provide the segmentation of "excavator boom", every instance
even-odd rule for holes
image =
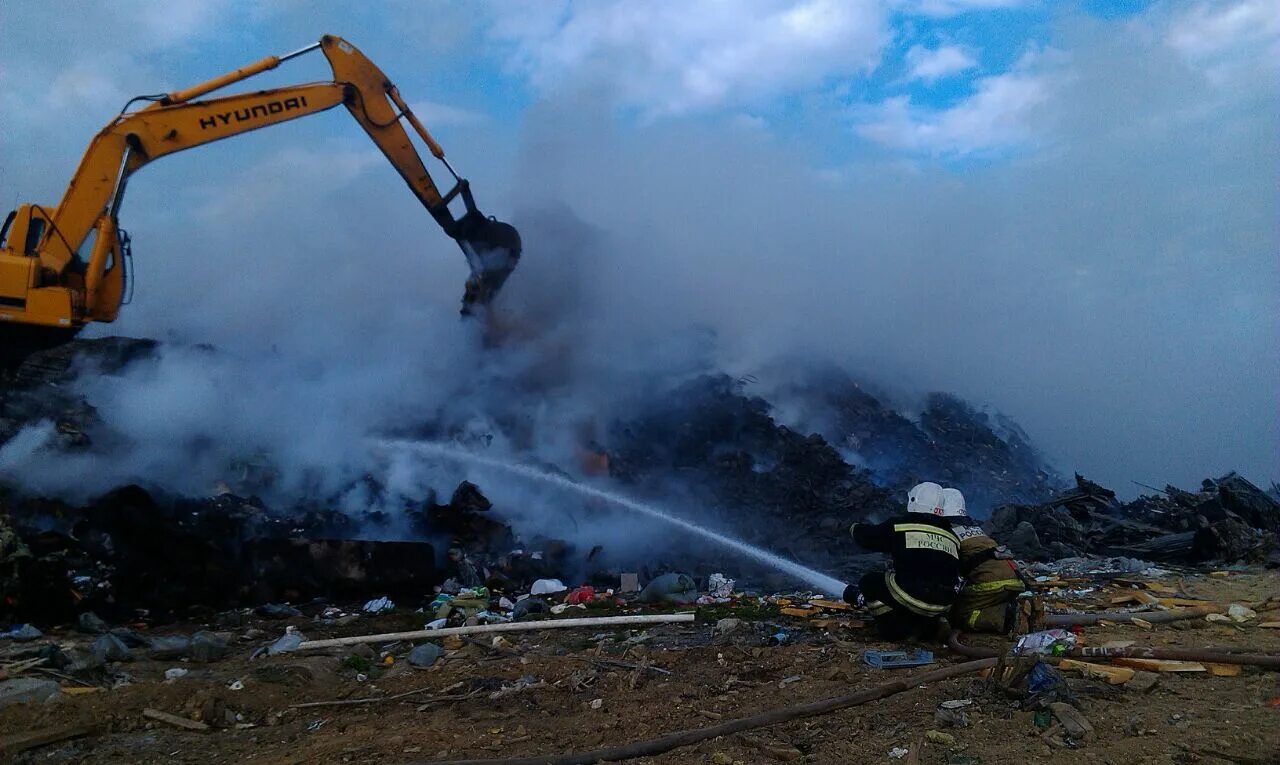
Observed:
[[[343,106],[372,139],[444,232],[459,244],[471,268],[463,299],[463,314],[472,314],[486,306],[515,266],[521,251],[520,237],[514,227],[483,215],[477,208],[468,182],[454,171],[444,153],[383,72],[346,40],[328,35],[316,43],[280,57],[270,56],[192,87],[142,99],[151,103],[135,111],[124,110],[92,139],[57,206],[23,204],[7,216],[0,234],[0,360],[18,358],[32,347],[49,345],[69,338],[90,321],[113,322],[126,295],[130,240],[117,221],[128,179],[145,164],[163,156]],[[324,53],[333,72],[333,80],[209,98],[202,97],[318,48]],[[454,183],[445,194],[437,187],[413,143],[405,122],[449,173]],[[455,217],[449,205],[460,199],[463,213]]]

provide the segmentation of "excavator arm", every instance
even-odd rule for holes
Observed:
[[[118,214],[130,176],[148,162],[173,153],[325,111],[342,104],[369,135],[445,233],[459,243],[471,268],[463,303],[464,315],[488,303],[517,263],[522,245],[517,231],[509,225],[484,216],[476,207],[468,182],[454,171],[437,144],[384,73],[358,50],[340,37],[325,36],[317,43],[281,57],[272,56],[187,89],[149,98],[146,108],[123,112],[93,138],[58,205],[52,209],[34,204],[23,205],[9,215],[0,234],[0,323],[55,328],[72,334],[89,321],[114,321],[124,297],[129,240],[118,226]],[[318,48],[324,53],[333,71],[334,80],[197,100],[209,93],[268,70]],[[406,122],[455,180],[451,190],[441,194],[405,128]],[[464,212],[455,218],[448,205],[461,196]]]

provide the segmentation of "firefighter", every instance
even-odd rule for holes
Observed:
[[[1013,561],[1000,556],[997,543],[983,532],[980,526],[968,518],[963,495],[957,488],[943,489],[944,516],[952,519],[952,527],[960,541],[960,571],[964,584],[953,605],[950,615],[950,623],[956,629],[973,632],[1003,633],[1009,631],[1018,595],[1028,589]]]
[[[959,578],[959,541],[944,516],[941,486],[927,481],[918,485],[908,493],[907,514],[878,524],[855,523],[850,529],[855,542],[866,549],[891,554],[892,562],[888,571],[865,574],[856,586],[847,587],[844,598],[848,603],[858,602],[872,612],[877,630],[882,637],[892,640],[910,638],[931,639],[946,635],[945,616],[953,603]]]

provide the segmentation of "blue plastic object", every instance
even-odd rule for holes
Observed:
[[[863,660],[867,665],[877,668],[884,669],[921,666],[935,663],[931,650],[918,649],[910,653],[903,651],[890,651],[868,650],[863,653]]]

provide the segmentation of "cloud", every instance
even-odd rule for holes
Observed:
[[[419,101],[412,104],[412,109],[430,131],[433,127],[450,126],[466,126],[479,124],[488,120],[488,116],[482,113],[435,101]]]
[[[1275,59],[1277,42],[1280,38],[1280,5],[1270,0],[1245,0],[1232,3],[1197,3],[1176,17],[1169,30],[1168,43],[1177,50],[1192,58],[1208,58],[1231,52],[1255,52],[1259,48],[1265,48],[1272,54],[1272,64],[1279,64]]]
[[[893,0],[893,4],[901,11],[920,15],[938,17],[949,17],[971,12],[1024,7],[1035,4],[1036,0]]]
[[[648,116],[674,115],[756,103],[789,92],[815,87],[828,78],[855,75],[875,69],[889,37],[885,12],[875,3],[844,3],[836,0],[751,0],[745,3],[722,0],[691,4],[666,1],[640,4],[617,0],[609,2],[546,4],[515,11],[505,5],[495,18],[491,36],[508,47],[510,65],[541,91],[549,92],[568,87],[592,87],[611,93],[622,105],[635,108]]]
[[[979,154],[999,154],[1034,142],[1037,138],[1035,128],[1037,112],[1051,99],[1052,81],[1047,75],[1024,71],[1015,71],[977,80],[973,94],[950,108],[936,109],[915,105],[910,96],[892,97],[878,104],[855,110],[857,123],[855,130],[861,136],[888,148],[938,157],[961,157]]]
[[[1172,16],[1163,32],[1166,43],[1189,63],[1201,70],[1209,81],[1223,91],[1249,90],[1240,86],[1250,80],[1265,79],[1280,87],[1277,77],[1280,72],[1280,4],[1266,0],[1245,0],[1231,3],[1198,3]]]
[[[909,68],[908,79],[931,82],[975,68],[978,64],[976,57],[969,49],[955,45],[941,45],[933,50],[920,45],[914,45],[906,52],[905,61]]]

